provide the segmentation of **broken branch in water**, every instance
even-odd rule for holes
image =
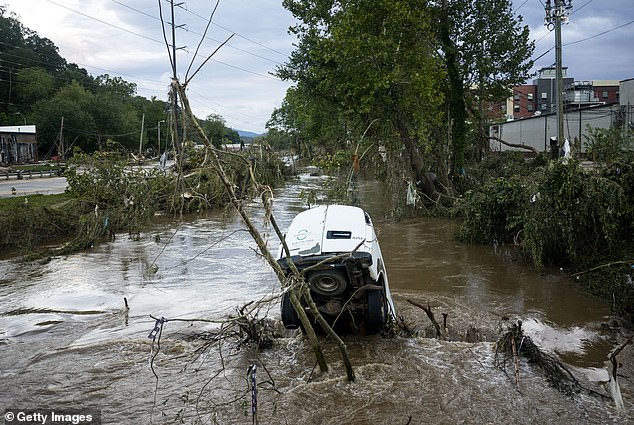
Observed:
[[[624,406],[623,403],[622,396],[618,382],[618,370],[619,364],[616,358],[620,353],[627,345],[632,344],[632,337],[630,337],[618,348],[609,356],[610,361],[612,365],[612,372],[610,378],[610,388],[613,400],[614,400],[617,410],[623,410]]]
[[[560,391],[568,395],[573,395],[583,390],[590,394],[606,399],[611,398],[605,395],[582,386],[566,366],[552,355],[544,352],[536,345],[533,342],[531,338],[523,333],[522,322],[519,320],[509,327],[507,331],[496,343],[495,361],[495,365],[504,371],[506,363],[510,358],[513,358],[516,370],[516,380],[519,390],[519,356],[523,356],[531,363],[541,368],[545,375],[547,382]],[[502,360],[498,359],[501,352],[504,356]]]
[[[436,330],[436,337],[439,338],[446,339],[446,335],[444,335],[439,324],[436,320],[428,301],[427,307],[424,305],[410,299],[406,300],[411,304],[424,310]],[[447,329],[446,320],[446,316],[447,315],[443,314],[444,320],[444,328]]]

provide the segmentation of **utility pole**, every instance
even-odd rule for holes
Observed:
[[[561,28],[562,21],[567,24],[569,15],[572,8],[572,0],[568,0],[566,5],[566,0],[552,0],[555,4],[551,5],[551,0],[546,1],[545,9],[546,11],[545,24],[551,31],[554,27],[555,32],[556,80],[555,90],[557,107],[557,143],[559,147],[563,146],[564,136],[563,116],[564,112],[563,103],[563,87],[562,64],[562,51]]]
[[[161,123],[164,123],[165,121],[166,120],[161,120],[157,122],[157,133],[158,155],[159,159],[161,155],[161,138],[160,129]]]
[[[177,90],[173,86],[171,95],[173,114],[173,143],[177,156],[177,163],[180,163],[181,158],[180,157],[179,124],[178,107],[178,95]],[[178,80],[177,69],[177,59],[176,54],[177,52],[175,31],[176,29],[174,8],[183,6],[184,2],[174,4],[174,0],[170,0],[171,13],[172,57],[172,75],[174,84]]]
[[[145,115],[143,112],[142,119],[141,128],[141,132],[139,144],[139,158],[141,158],[142,154],[143,135],[144,133],[144,121]]]
[[[65,155],[66,155],[65,151],[63,135],[64,121],[64,116],[62,116],[61,119],[60,129],[59,136],[59,140],[58,155],[62,160],[63,162],[65,159]]]

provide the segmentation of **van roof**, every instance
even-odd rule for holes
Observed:
[[[369,217],[361,208],[343,205],[330,205],[326,206],[319,206],[299,213],[293,220],[286,233],[286,242],[292,255],[300,255],[305,256],[332,253],[349,252],[358,247],[361,242],[366,241],[363,245],[359,247],[358,251],[370,251],[372,239],[374,238],[371,222]]]

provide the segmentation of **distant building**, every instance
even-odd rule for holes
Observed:
[[[609,104],[614,103],[618,103],[620,100],[620,85],[618,80],[593,80],[593,90],[597,99],[602,103]]]
[[[493,105],[488,109],[494,113],[488,118],[496,121],[521,119],[546,114],[556,113],[557,104],[556,83],[556,71],[554,67],[539,69],[538,78],[533,80],[533,84],[522,85],[513,87],[513,94],[502,103],[497,105]],[[565,66],[562,70],[563,82],[563,105],[565,111],[576,110],[587,107],[619,103],[619,80],[574,81],[574,79],[567,76],[567,70]]]
[[[0,126],[0,164],[7,165],[34,162],[38,160],[37,148],[36,125],[19,125],[17,126]]]
[[[535,114],[538,109],[536,100],[537,86],[533,85],[521,85],[513,88],[513,95],[507,102],[507,110],[506,119],[516,119],[528,117],[535,115]]]
[[[615,86],[612,81],[591,81],[569,82],[564,93],[564,137],[568,139],[576,152],[584,152],[589,135],[588,126],[592,128],[609,128],[625,126],[634,130],[634,79],[621,80]],[[515,150],[526,151],[505,145],[497,139],[516,145],[530,146],[538,151],[544,152],[550,149],[550,138],[557,138],[557,119],[555,111],[543,113],[537,112],[531,116],[500,122],[489,127],[489,135],[494,138],[490,144],[492,150],[497,151]],[[537,85],[538,98],[541,92]]]
[[[539,70],[538,73],[538,78],[533,81],[533,83],[536,87],[536,94],[537,98],[536,103],[536,108],[541,114],[552,113],[556,113],[557,105],[556,76],[556,67],[547,67]],[[567,77],[567,67],[562,67],[563,86],[566,86],[574,82],[574,78]]]
[[[611,104],[615,104],[619,102],[619,81],[615,80],[596,80],[594,81],[575,81],[569,84],[564,87],[564,107],[566,110],[577,109],[592,106]]]

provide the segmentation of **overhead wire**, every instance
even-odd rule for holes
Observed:
[[[212,21],[212,25],[222,29],[230,33],[235,33],[238,37],[250,42],[270,51],[278,54],[286,58],[288,57],[288,54],[279,51],[263,44],[257,41],[247,37],[243,35],[238,32],[223,26]],[[184,10],[188,13],[201,19],[206,20],[206,18],[186,8]],[[168,2],[171,0],[164,0],[163,1]]]
[[[45,0],[47,1],[72,12],[114,28],[145,39],[164,46],[165,42],[124,28],[76,10],[64,5],[60,4],[53,0]],[[262,74],[254,71],[248,70],[238,66],[232,65],[216,59],[212,59],[213,62],[238,70],[269,79],[274,79],[279,79],[271,75]],[[190,54],[194,53],[186,49],[182,49]]]
[[[622,28],[632,24],[634,20],[625,23],[607,30],[601,32],[588,37],[570,42],[565,43],[561,46],[569,46],[590,40]],[[536,61],[547,54],[555,48],[555,46],[553,46],[547,50],[534,59],[532,60]],[[549,32],[537,41],[536,42],[540,41],[547,36],[551,32]],[[590,3],[590,2],[594,0],[590,0],[581,7],[583,7]]]
[[[61,4],[53,0],[46,0],[59,7],[63,8],[79,15],[116,29],[147,40],[155,43],[159,43],[165,45],[166,41],[161,41],[156,39],[122,27]],[[210,59],[215,63],[263,78],[280,81],[278,78],[271,74],[263,74],[251,70],[214,59]],[[160,19],[152,15],[128,5],[118,0],[111,0],[115,3],[148,17],[155,19]],[[249,38],[239,34],[237,35],[246,40],[283,56],[287,58],[287,55]],[[280,62],[242,49],[232,46],[227,46],[274,63],[280,64]],[[125,75],[139,80],[143,80],[143,78],[117,72],[118,71],[109,71],[121,75]],[[194,12],[184,9],[182,9],[195,16],[201,16]],[[229,31],[228,29],[218,24],[212,23],[214,25],[225,30]],[[97,67],[86,65],[81,65],[89,68],[100,69]],[[138,87],[137,90],[146,91],[152,91]],[[183,49],[189,54],[193,53],[185,49]]]
[[[219,27],[228,32],[233,33],[250,42],[264,48],[281,55],[287,57],[288,55],[277,51],[257,42],[219,25],[211,21],[210,24]],[[163,21],[162,15],[158,18],[155,16],[126,4],[118,0],[109,0],[119,5],[127,8],[152,19]],[[270,62],[281,65],[282,63],[273,59],[265,57],[241,48],[229,44],[227,47]],[[222,43],[222,40],[217,40],[206,35],[206,33],[201,34],[188,28],[184,30],[193,34],[201,37],[201,41],[205,39],[218,43]],[[189,9],[181,7],[182,10],[194,16],[207,21],[207,19],[200,15],[189,10]],[[162,7],[160,7],[161,2],[165,2],[169,4],[170,0],[158,0],[159,6],[159,10],[162,11]]]

